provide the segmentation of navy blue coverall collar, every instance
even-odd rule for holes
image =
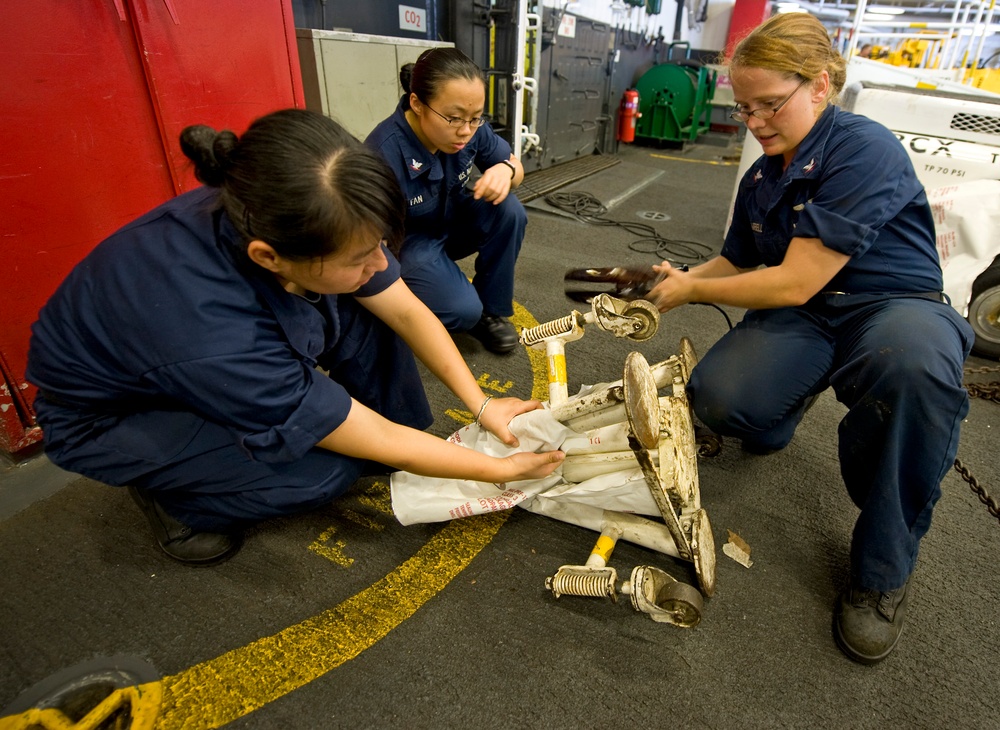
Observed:
[[[800,144],[789,165],[783,169],[783,158],[779,155],[764,158],[763,165],[765,176],[774,180],[780,180],[782,184],[777,187],[775,196],[771,201],[769,209],[778,203],[785,187],[794,180],[801,179],[818,178],[823,168],[823,162],[826,146],[834,125],[837,109],[834,105],[829,105],[821,114],[812,128]]]
[[[439,182],[444,176],[443,168],[436,153],[432,154],[419,139],[407,120],[404,105],[408,96],[404,95],[400,100],[392,117],[394,125],[401,130],[403,137],[400,146],[404,166],[411,180],[426,174],[428,182]]]

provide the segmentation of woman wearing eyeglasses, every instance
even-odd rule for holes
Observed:
[[[436,48],[423,52],[415,64],[404,64],[399,75],[404,93],[394,114],[379,124],[368,137],[365,144],[378,151],[392,168],[407,200],[406,235],[400,257],[403,281],[440,319],[450,332],[469,332],[494,353],[509,353],[518,343],[518,335],[508,319],[513,313],[514,266],[524,237],[527,218],[524,208],[511,191],[522,181],[524,172],[508,143],[495,133],[484,116],[485,84],[481,68],[455,48]],[[472,284],[454,261],[477,254]],[[475,166],[482,174],[473,186],[469,183]]]
[[[710,302],[747,308],[745,318],[713,347],[693,371],[688,391],[697,417],[717,433],[738,438],[749,453],[766,454],[785,447],[814,397],[829,387],[849,410],[839,426],[840,473],[859,512],[851,541],[849,583],[835,605],[834,636],[847,656],[864,664],[884,660],[898,640],[920,539],[927,532],[941,483],[956,455],[961,420],[969,409],[961,371],[973,338],[971,328],[944,299],[932,214],[923,189],[902,146],[887,128],[830,104],[845,82],[845,65],[820,22],[808,14],[784,14],[766,21],[736,47],[729,65],[736,106],[734,113],[765,150],[740,181],[732,221],[719,256],[687,272],[661,265],[665,278],[650,294],[662,312],[687,302]]]

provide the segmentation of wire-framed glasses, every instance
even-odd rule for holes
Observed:
[[[803,79],[787,97],[773,107],[768,107],[752,110],[740,110],[738,106],[728,115],[733,119],[745,123],[752,116],[762,120],[768,120],[775,116],[779,110],[783,107],[806,82],[809,79]]]
[[[448,117],[435,110],[425,103],[425,106],[448,123],[450,127],[457,129],[463,128],[467,123],[472,129],[476,129],[489,121],[489,117],[485,115],[471,119],[465,119],[457,117]]]

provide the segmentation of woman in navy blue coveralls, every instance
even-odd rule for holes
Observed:
[[[406,236],[399,255],[403,281],[440,319],[450,332],[469,332],[493,352],[508,353],[519,343],[517,333],[507,318],[513,314],[514,269],[528,222],[524,207],[511,192],[523,179],[523,169],[507,142],[494,132],[484,116],[485,85],[480,67],[455,48],[436,48],[423,52],[415,64],[404,64],[399,76],[404,93],[394,114],[379,124],[366,139],[366,144],[380,153],[394,172],[407,202]],[[476,254],[472,284],[454,261]],[[483,173],[474,185],[469,185],[474,166]]]
[[[536,401],[486,398],[443,326],[399,279],[399,266],[390,250],[402,239],[404,212],[398,185],[385,163],[328,117],[302,110],[283,110],[256,120],[242,137],[201,126],[185,128],[181,144],[205,186],[175,198],[114,233],[78,264],[43,308],[33,328],[27,375],[40,390],[35,405],[48,456],[59,466],[112,485],[126,485],[149,520],[161,549],[188,564],[210,564],[228,558],[239,548],[241,527],[327,503],[347,490],[359,476],[391,467],[428,475],[505,482],[550,474],[561,458],[559,451],[495,459],[422,432],[433,421],[413,357],[414,352],[489,430],[510,445],[516,442],[506,425],[514,415],[540,406]]]
[[[732,222],[719,257],[686,272],[660,265],[666,278],[651,294],[662,312],[686,302],[711,302],[748,308],[745,318],[710,350],[692,373],[688,391],[696,414],[714,432],[741,439],[745,450],[764,454],[787,446],[809,403],[828,386],[849,409],[839,426],[840,471],[852,499],[860,510],[851,544],[850,582],[835,606],[834,634],[840,648],[855,661],[872,664],[886,657],[896,645],[902,624],[909,580],[944,477],[953,463],[968,402],[961,372],[973,338],[970,327],[944,299],[932,217],[925,193],[902,146],[884,126],[829,105],[845,82],[845,65],[820,22],[805,13],[772,17],[737,46],[729,66],[736,105],[733,117],[744,122],[765,151],[740,180]]]

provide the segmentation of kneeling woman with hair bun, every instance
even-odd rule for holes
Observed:
[[[562,453],[521,453],[499,460],[424,433],[432,418],[414,360],[414,353],[499,439],[516,442],[506,425],[515,415],[540,407],[537,401],[486,398],[438,318],[408,290],[392,252],[403,237],[404,204],[393,174],[381,159],[325,116],[302,110],[281,110],[255,121],[242,137],[201,126],[185,128],[181,144],[205,186],[174,198],[114,233],[78,264],[40,312],[31,340],[27,378],[40,389],[35,405],[48,456],[57,465],[111,485],[126,485],[147,516],[163,551],[188,564],[212,564],[230,556],[240,547],[240,530],[258,521],[321,505],[344,493],[361,474],[398,469],[427,475],[504,482],[543,477],[556,469]]]
[[[508,318],[512,315],[515,266],[525,234],[527,219],[525,209],[513,192],[523,179],[524,169],[507,142],[493,130],[484,114],[486,86],[482,69],[458,49],[443,47],[424,51],[415,63],[403,65],[399,79],[404,92],[394,113],[375,127],[365,142],[385,159],[392,169],[406,199],[406,236],[400,252],[403,279],[452,332],[468,332],[491,351],[502,355],[515,350],[519,336]],[[454,261],[474,255],[475,259],[472,283]],[[473,184],[471,180],[475,166],[482,174]]]

